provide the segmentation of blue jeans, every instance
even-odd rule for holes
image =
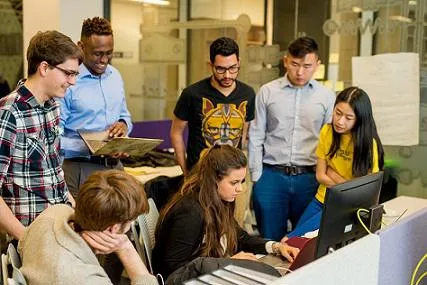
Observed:
[[[304,212],[297,224],[296,228],[286,236],[288,237],[303,236],[305,233],[317,230],[320,226],[320,223],[324,207],[324,205],[315,198],[314,198],[307,207]]]
[[[254,186],[253,195],[253,202],[258,228],[262,236],[267,239],[279,240],[285,236],[287,232],[287,220],[290,219],[293,226],[295,226],[303,212],[316,193],[318,186],[314,173],[306,173],[298,175],[286,175],[283,171],[265,166],[260,178]]]

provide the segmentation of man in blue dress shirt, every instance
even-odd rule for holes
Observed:
[[[84,142],[80,137],[76,130],[97,131],[108,131],[111,138],[129,135],[132,127],[131,117],[126,105],[123,80],[117,69],[109,64],[112,58],[114,44],[112,31],[110,23],[102,18],[96,17],[91,19],[86,19],[83,23],[81,34],[81,39],[78,43],[84,54],[84,60],[79,69],[80,74],[75,85],[67,91],[64,99],[60,100],[61,108],[61,115],[60,126],[62,131],[61,142],[61,150],[64,156],[63,168],[67,185],[72,195],[76,197],[80,186],[93,171],[114,168],[122,168],[122,165],[117,157],[107,157],[91,156],[89,151]]]
[[[60,127],[62,131],[61,140],[61,150],[64,156],[63,168],[66,183],[72,196],[77,197],[79,188],[94,171],[108,169],[124,169],[119,160],[120,156],[109,157],[91,156],[89,150],[77,132],[77,130],[94,131],[108,131],[110,137],[128,136],[132,128],[131,117],[126,105],[123,80],[117,69],[110,65],[113,53],[114,42],[112,29],[110,23],[106,19],[95,17],[83,22],[80,41],[78,43],[84,54],[84,59],[79,68],[79,76],[73,88],[69,88],[64,98],[60,100],[61,110]],[[123,267],[116,255],[112,254],[106,257],[104,268],[113,283],[119,283]]]
[[[309,37],[301,37],[289,45],[287,55],[284,59],[284,65],[287,71],[284,77],[277,79],[262,86],[256,98],[256,104],[255,119],[251,124],[249,132],[249,165],[252,178],[255,183],[253,194],[253,199],[258,229],[263,237],[274,240],[279,240],[286,235],[288,217],[294,227],[307,205],[315,195],[318,185],[315,175],[316,156],[315,152],[320,131],[323,125],[330,122],[336,95],[330,90],[324,87],[311,78],[319,65],[318,48],[317,43]]]

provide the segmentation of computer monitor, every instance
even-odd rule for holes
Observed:
[[[367,232],[360,223],[357,217],[357,210],[362,208],[367,209],[378,204],[383,178],[383,172],[380,172],[354,179],[341,184],[338,184],[328,188],[326,192],[325,205],[320,225],[316,249],[315,258],[318,258],[329,253],[330,249],[334,250],[346,245],[351,242],[364,236]]]

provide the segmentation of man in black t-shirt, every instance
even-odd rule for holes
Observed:
[[[249,121],[254,119],[255,92],[251,87],[237,80],[238,73],[240,68],[239,49],[235,41],[229,38],[223,37],[214,41],[210,46],[210,59],[212,71],[212,76],[202,80],[184,89],[175,107],[171,131],[171,140],[179,163],[185,175],[198,160],[203,149],[218,144],[229,144],[241,148],[242,144],[245,144]],[[188,124],[189,134],[187,148],[187,159],[185,158],[184,129]]]

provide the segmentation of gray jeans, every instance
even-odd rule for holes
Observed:
[[[117,165],[113,165],[95,164],[97,163],[74,161],[69,159],[65,159],[62,166],[64,173],[66,183],[68,187],[69,192],[71,193],[74,198],[76,198],[80,187],[92,173],[96,171],[106,170],[110,169],[114,169],[123,170],[123,164],[119,161]]]

